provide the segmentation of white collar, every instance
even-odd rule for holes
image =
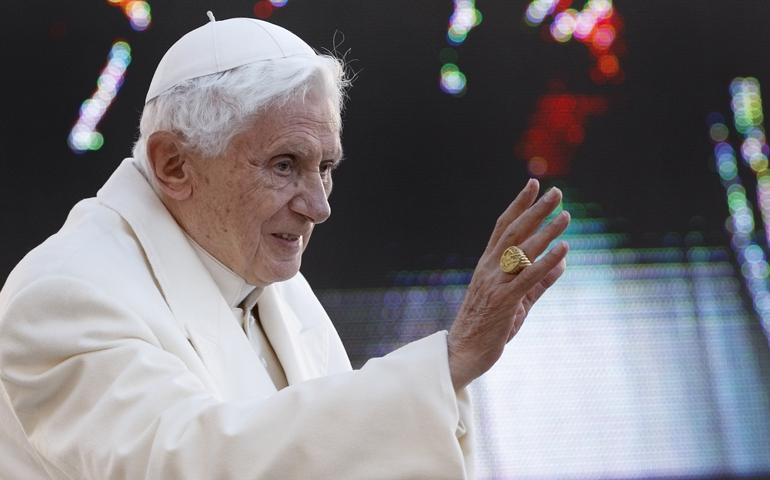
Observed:
[[[253,291],[258,290],[250,299],[254,302],[250,307],[254,305],[258,299],[263,289],[250,285],[242,278],[236,274],[207,251],[185,233],[188,239],[203,264],[210,274],[231,309],[238,307]]]

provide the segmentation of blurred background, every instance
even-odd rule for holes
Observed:
[[[768,2],[747,0],[698,1],[442,0],[376,2],[357,0],[161,1],[89,0],[74,2],[5,0],[0,18],[0,165],[0,282],[28,251],[56,231],[76,201],[93,195],[132,148],[147,88],[161,55],[183,34],[207,22],[207,9],[219,19],[237,17],[263,18],[292,30],[317,49],[343,55],[356,78],[343,116],[345,160],[335,174],[331,219],[316,229],[301,268],[336,324],[355,366],[436,330],[449,328],[495,220],[531,176],[540,179],[542,190],[559,185],[574,221],[565,236],[571,246],[568,271],[537,305],[499,363],[471,386],[476,406],[478,477],[491,479],[770,478],[770,296],[767,285],[770,190],[761,90],[770,87]]]

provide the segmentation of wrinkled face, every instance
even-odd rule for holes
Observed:
[[[331,173],[341,159],[339,119],[327,100],[308,99],[279,109],[267,110],[244,132],[236,136],[224,154],[216,158],[191,157],[193,173],[192,215],[188,215],[184,227],[200,245],[251,285],[264,286],[293,277],[299,270],[302,255],[315,225],[326,220],[331,212],[327,201],[332,189]]]

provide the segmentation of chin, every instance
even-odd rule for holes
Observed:
[[[258,283],[253,283],[247,279],[248,284],[249,283],[256,286],[267,286],[273,283],[285,281],[294,277],[299,271],[300,263],[298,262],[289,265],[283,264],[271,266],[273,268],[261,269],[255,274],[255,280],[258,280]]]

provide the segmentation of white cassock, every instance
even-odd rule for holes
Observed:
[[[454,393],[448,368],[445,332],[434,334],[352,371],[346,353],[328,316],[301,275],[264,288],[257,307],[260,323],[290,386],[279,391],[228,301],[195,250],[130,158],[125,160],[95,197],[76,204],[61,230],[29,254],[10,275],[0,295],[0,479],[98,479],[139,478],[172,479],[473,479],[472,413],[467,392]]]

